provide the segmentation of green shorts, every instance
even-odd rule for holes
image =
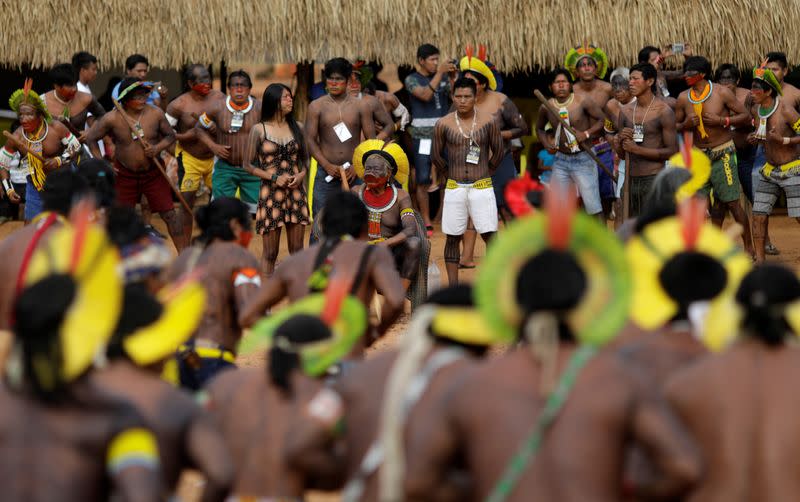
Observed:
[[[708,195],[713,191],[713,198],[722,202],[730,202],[738,200],[741,192],[740,184],[738,174],[738,165],[735,144],[731,141],[711,149],[704,149],[703,151],[710,159],[712,163],[711,172],[709,180],[699,191]]]
[[[256,213],[261,181],[261,179],[254,175],[249,174],[241,167],[237,166],[233,166],[221,159],[217,159],[214,165],[212,180],[212,194],[214,198],[225,197],[235,197],[238,188],[240,200],[247,205],[251,213]]]

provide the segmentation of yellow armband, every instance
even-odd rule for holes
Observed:
[[[125,469],[132,466],[141,466],[149,468],[157,468],[159,464],[159,454],[156,439],[152,432],[143,428],[132,428],[123,431],[114,437],[108,447],[107,454],[107,468],[111,474],[116,474]]]

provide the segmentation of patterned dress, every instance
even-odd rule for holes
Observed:
[[[262,179],[256,216],[256,233],[262,235],[287,224],[300,224],[307,225],[309,221],[309,212],[305,190],[302,185],[296,188],[283,188],[277,187],[276,183],[268,179]],[[282,139],[271,137],[264,128],[264,138],[257,152],[259,167],[266,172],[268,176],[286,174],[293,175],[300,171],[299,162],[300,148],[294,138]]]

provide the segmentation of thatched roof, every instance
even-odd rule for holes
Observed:
[[[133,52],[144,53],[155,66],[176,68],[188,62],[240,61],[265,62],[323,61],[331,56],[362,56],[390,63],[413,62],[417,45],[423,42],[434,42],[446,57],[461,56],[465,43],[487,43],[490,57],[504,71],[559,65],[569,47],[587,39],[604,48],[613,64],[628,64],[634,61],[638,49],[647,44],[661,45],[676,41],[692,41],[696,52],[709,56],[713,63],[731,62],[751,65],[770,50],[786,50],[791,62],[800,62],[800,50],[793,27],[800,25],[800,3],[795,0],[603,0],[408,0],[91,0],[11,0],[2,2],[5,25],[0,32],[1,64],[47,66],[68,60],[74,51],[87,50],[98,56],[103,65],[119,65]]]

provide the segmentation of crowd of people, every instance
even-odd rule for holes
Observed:
[[[637,64],[611,72],[603,49],[587,43],[574,47],[548,78],[550,98],[535,91],[542,107],[531,125],[502,89],[502,79],[483,46],[467,47],[463,58],[443,61],[435,45],[419,46],[416,71],[405,75],[403,99],[376,88],[371,65],[334,57],[323,66],[323,89],[313,90],[303,126],[295,119],[293,89],[272,83],[259,99],[251,95],[253,79],[241,69],[227,75],[227,94],[214,90],[208,68],[197,64],[185,67],[186,91],[170,101],[165,84],[146,80],[149,64],[143,55],[131,55],[106,110],[87,87],[97,73],[97,59],[83,51],[50,71],[53,88],[39,95],[29,80],[8,99],[19,120],[0,152],[3,210],[23,213],[26,224],[0,242],[0,330],[8,339],[0,388],[0,476],[8,500],[163,500],[173,497],[186,470],[200,474],[203,501],[302,500],[310,490],[338,491],[344,501],[455,500],[791,500],[794,494],[793,379],[800,370],[800,280],[794,271],[764,259],[779,252],[767,235],[768,218],[783,194],[790,216],[800,220],[800,91],[783,80],[789,70],[784,54],[772,51],[752,72],[751,89],[740,88],[741,70],[727,63],[715,70],[689,46],[641,49]],[[426,285],[432,235],[440,217],[448,284],[440,289]],[[534,130],[541,164],[520,174],[514,145]],[[473,268],[477,234],[488,244],[471,284],[459,280],[459,269]],[[390,346],[366,350],[389,332],[408,308],[411,319]],[[680,51],[685,59],[681,72],[665,70],[664,61]],[[285,228],[289,255],[278,263],[281,229]],[[241,355],[265,358],[254,367],[237,367]],[[170,240],[152,227],[151,211],[159,214]],[[261,257],[249,250],[254,230],[263,240]],[[431,210],[436,191],[442,213]],[[728,212],[736,223],[721,228]]]

